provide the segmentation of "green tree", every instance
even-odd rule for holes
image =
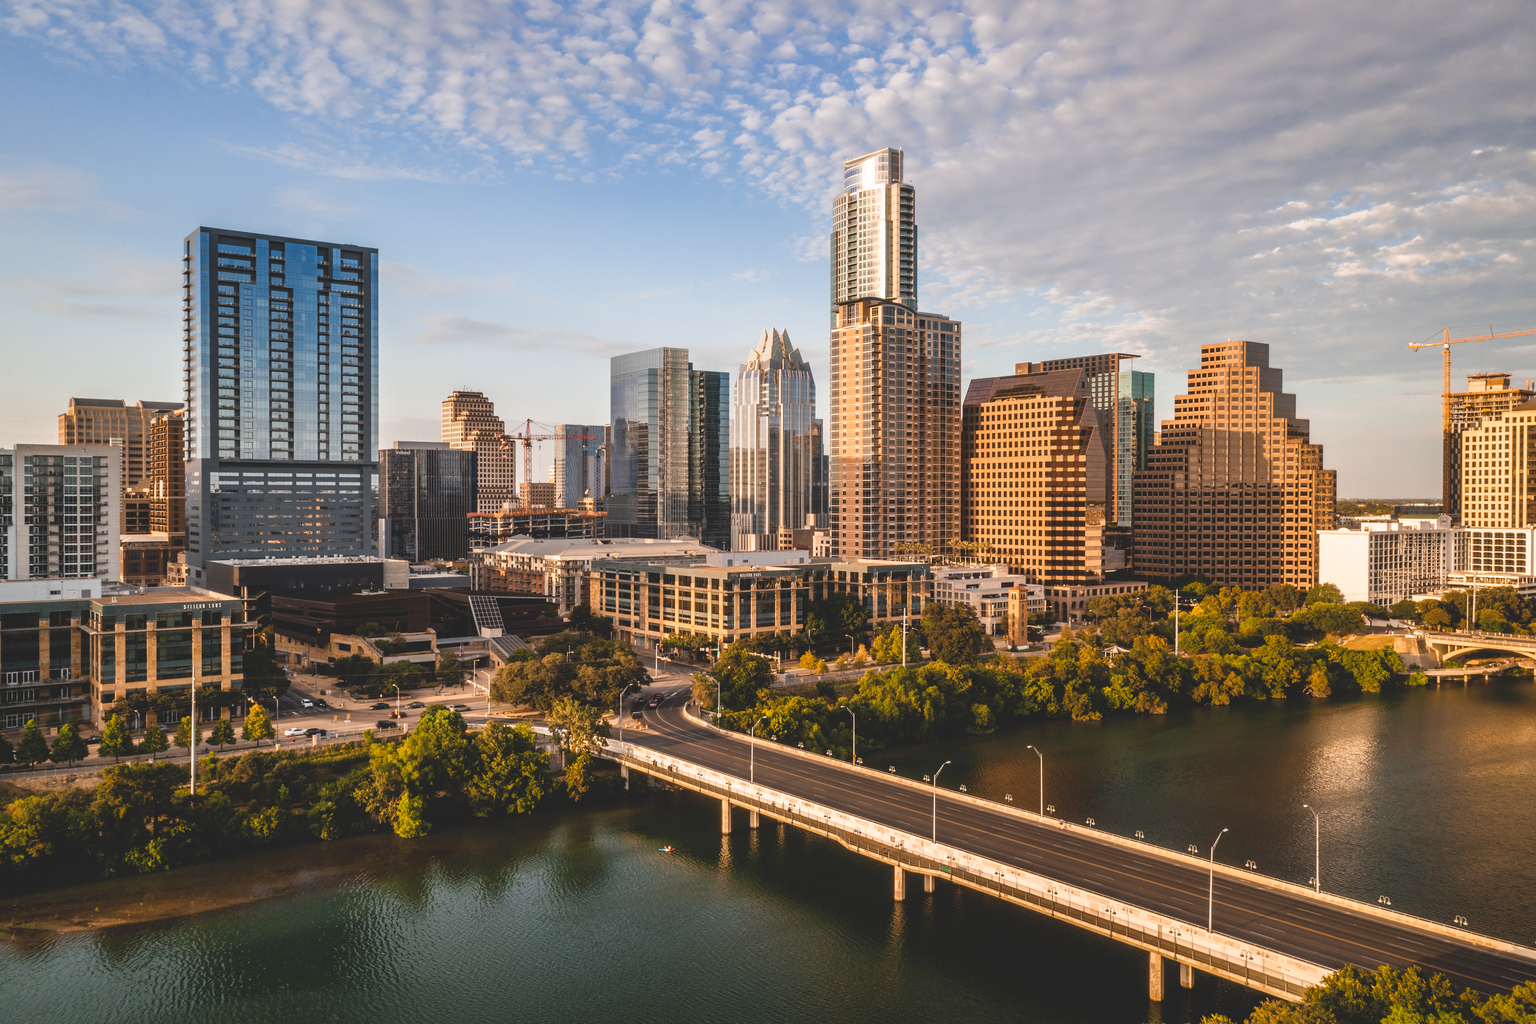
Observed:
[[[950,607],[931,602],[924,607],[922,624],[923,634],[935,659],[953,665],[973,664],[982,652],[992,647],[983,627],[971,606]]]
[[[119,714],[114,714],[108,721],[103,731],[102,740],[98,748],[98,754],[113,757],[115,761],[121,757],[131,755],[134,749],[132,735],[125,718]]]
[[[707,690],[707,695],[700,695],[701,686],[695,685],[695,696],[702,706],[714,711],[717,691],[724,709],[728,711],[740,711],[755,705],[759,691],[772,686],[773,673],[770,661],[765,656],[754,654],[737,643],[727,649],[708,675],[696,677],[708,680],[701,688]]]
[[[47,760],[49,753],[48,744],[43,735],[37,719],[33,718],[26,723],[21,740],[16,748],[15,755],[17,763],[28,766],[35,765]]]
[[[1425,626],[1438,630],[1448,628],[1452,621],[1450,616],[1443,608],[1435,607],[1423,614],[1422,621]]]
[[[1341,635],[1359,632],[1364,626],[1364,619],[1358,611],[1337,603],[1317,602],[1310,603],[1303,609],[1292,616],[1292,621],[1327,634]]]
[[[386,631],[378,622],[368,622],[356,628],[353,635],[364,638],[371,638],[383,635]]]
[[[1389,610],[1392,617],[1404,620],[1416,620],[1420,614],[1416,603],[1409,599],[1405,598],[1393,604]]]
[[[464,683],[467,673],[457,653],[450,651],[440,657],[436,673],[437,682],[441,687],[455,687],[460,686]]]
[[[613,622],[612,618],[595,613],[590,604],[585,603],[574,606],[567,621],[572,629],[589,632],[603,639],[611,638],[613,633]]]
[[[868,634],[871,615],[858,598],[851,594],[839,593],[810,603],[807,609],[804,631],[811,641],[818,644],[829,642],[840,643],[847,634],[857,638]]]
[[[290,681],[286,673],[277,662],[270,643],[264,639],[258,638],[252,647],[243,653],[242,667],[243,675],[242,690],[247,697],[258,696],[269,698],[279,696],[288,690]]]
[[[473,768],[465,792],[473,813],[482,817],[498,814],[518,814],[532,812],[543,797],[549,766],[548,756],[537,749],[535,736],[527,725],[510,727],[498,722],[489,722],[473,742]]]
[[[252,703],[242,726],[241,739],[255,742],[258,746],[261,740],[275,738],[275,730],[260,704]]]
[[[1342,594],[1339,588],[1331,583],[1319,583],[1306,592],[1305,605],[1320,603],[1340,605],[1344,603]]]
[[[140,752],[147,752],[152,754],[152,763],[158,753],[167,751],[169,747],[168,739],[165,730],[158,725],[151,725],[146,728],[139,748]]]
[[[331,667],[343,687],[351,688],[365,685],[369,678],[378,666],[376,662],[364,655],[353,654],[335,660]]]
[[[547,719],[551,733],[562,752],[567,793],[573,801],[578,801],[588,789],[590,768],[594,755],[604,747],[603,741],[609,734],[608,724],[596,709],[566,697],[559,700],[550,711]]]
[[[231,719],[221,717],[215,721],[209,737],[209,742],[219,747],[221,752],[226,745],[234,743],[236,739]]]
[[[51,748],[50,758],[54,763],[65,762],[71,767],[75,761],[84,759],[88,754],[88,745],[79,733],[78,726],[74,723],[67,723],[61,726]]]
[[[201,743],[203,738],[201,724],[193,722],[192,717],[188,715],[183,717],[178,724],[175,739],[175,744],[184,749],[194,748],[197,744]]]

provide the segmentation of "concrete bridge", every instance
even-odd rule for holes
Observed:
[[[1475,651],[1485,651],[1511,654],[1521,657],[1536,658],[1536,637],[1482,632],[1449,632],[1439,633],[1426,631],[1422,636],[1422,641],[1440,656],[1441,661]]]
[[[920,876],[928,893],[940,881],[965,886],[1142,950],[1149,956],[1149,997],[1160,1002],[1169,966],[1178,964],[1180,984],[1190,988],[1196,969],[1281,999],[1298,1000],[1304,991],[1344,964],[1422,968],[1447,975],[1455,985],[1493,994],[1536,978],[1536,949],[1324,893],[1165,849],[758,739],[716,730],[678,705],[645,711],[646,729],[628,729],[607,744],[606,755],[620,763],[627,779],[635,770],[721,801],[721,832],[730,833],[742,808],[751,829],[767,817],[831,839],[861,855],[892,866],[894,899],[905,900],[908,875]]]

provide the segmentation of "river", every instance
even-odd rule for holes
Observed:
[[[10,903],[13,920],[40,905],[195,903],[198,898],[279,894],[210,912],[96,931],[15,938],[0,946],[0,1021],[238,1022],[307,1019],[338,1022],[668,1020],[749,1022],[930,1020],[1068,1022],[1190,1021],[1217,1010],[1240,1018],[1256,1000],[1248,992],[1204,977],[1157,1007],[1147,1002],[1144,955],[951,885],[892,904],[888,869],[781,825],[718,835],[718,805],[685,793],[646,793],[617,808],[550,814],[406,842],[383,836],[283,851],[146,878],[98,883]],[[1219,859],[1303,882],[1312,874],[1313,829],[1304,801],[1321,809],[1324,887],[1366,900],[1389,894],[1396,909],[1444,920],[1463,913],[1480,930],[1531,943],[1536,911],[1528,864],[1536,832],[1536,686],[1509,683],[1337,701],[1245,706],[1097,723],[1059,723],[868,758],[918,778],[946,759],[942,784],[1032,805],[1039,790],[1034,744],[1046,757],[1046,798],[1063,817],[1177,848],[1209,842],[1225,826]]]

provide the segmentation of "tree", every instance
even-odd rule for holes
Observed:
[[[565,769],[564,779],[568,795],[577,802],[589,787],[588,777],[593,756],[604,747],[603,741],[609,734],[609,726],[596,709],[579,703],[572,698],[566,697],[556,702],[547,719],[551,732],[563,754]]]
[[[1389,610],[1392,617],[1404,620],[1416,620],[1419,615],[1417,604],[1413,601],[1405,598],[1393,604]]]
[[[286,673],[278,664],[268,642],[258,639],[252,648],[244,652],[242,657],[243,691],[247,696],[275,697],[285,693],[289,687],[290,681]]]
[[[436,673],[438,685],[445,687],[461,686],[466,678],[466,671],[457,653],[450,651],[440,657]]]
[[[518,814],[531,812],[542,798],[549,765],[548,756],[537,749],[535,736],[527,725],[510,727],[498,722],[489,722],[474,741],[472,755],[474,765],[465,792],[474,814],[483,817],[495,814]]]
[[[1424,625],[1434,629],[1443,629],[1451,625],[1451,617],[1443,608],[1435,607],[1424,613],[1422,620]]]
[[[869,632],[870,613],[858,598],[851,594],[839,593],[811,603],[807,609],[804,631],[813,643],[835,642],[840,643],[847,634],[859,638]]]
[[[146,728],[142,741],[139,746],[139,751],[151,753],[153,763],[156,755],[169,749],[169,743],[165,730],[158,725],[151,725]]]
[[[364,685],[378,666],[376,662],[362,654],[352,654],[334,661],[331,666],[342,686],[349,688]]]
[[[236,738],[234,732],[232,723],[229,719],[221,717],[215,721],[208,739],[210,743],[218,746],[221,752],[226,745],[234,743]]]
[[[28,766],[34,765],[47,760],[49,753],[48,745],[42,733],[37,719],[33,718],[26,723],[21,741],[16,747],[15,756],[17,763]]]
[[[67,723],[61,726],[52,746],[50,758],[54,763],[65,762],[71,767],[75,761],[84,759],[88,754],[88,745],[79,734],[78,726],[74,723]]]
[[[707,677],[710,681],[707,698],[699,701],[713,710],[717,690],[723,709],[731,711],[745,710],[757,704],[758,691],[772,686],[773,678],[772,668],[766,657],[751,653],[737,643],[727,649]]]
[[[380,636],[386,632],[384,628],[377,622],[367,622],[356,628],[352,634],[365,639]]]
[[[826,662],[813,652],[807,651],[800,657],[799,666],[805,671],[816,674],[825,673],[827,669]]]
[[[1325,603],[1342,605],[1344,603],[1342,594],[1338,587],[1331,583],[1320,583],[1308,590],[1305,599],[1306,606],[1318,603]]]
[[[608,639],[612,637],[613,629],[613,621],[611,617],[603,616],[595,613],[590,604],[585,603],[574,606],[567,621],[572,629],[589,632],[598,637]]]
[[[98,754],[113,757],[116,762],[120,757],[131,755],[134,751],[134,743],[126,720],[121,714],[114,714],[108,721],[103,731],[101,742],[98,747]]]
[[[949,607],[931,601],[924,609],[922,622],[923,634],[935,659],[953,665],[973,664],[979,654],[991,647],[983,627],[971,606]]]
[[[271,722],[265,714],[260,704],[253,703],[243,723],[241,735],[243,739],[259,744],[261,740],[275,737],[275,730]]]
[[[194,723],[190,715],[182,718],[178,724],[175,739],[175,744],[184,749],[193,748],[203,740],[201,724]]]

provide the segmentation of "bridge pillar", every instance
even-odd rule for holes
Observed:
[[[626,765],[621,765],[621,776],[624,781],[624,787],[627,792],[630,787],[630,768]]]
[[[933,893],[935,890],[935,877],[929,873],[924,876],[924,893]]]
[[[749,810],[749,828],[754,830],[759,828],[760,822],[759,813],[756,809]]]
[[[722,799],[721,830],[722,834],[730,834],[732,830],[731,805],[728,799]]]
[[[1149,969],[1149,999],[1154,1002],[1161,1002],[1164,997],[1164,961],[1160,953],[1151,951]]]
[[[1193,985],[1193,969],[1191,965],[1186,963],[1179,963],[1179,982],[1181,987],[1187,989],[1192,989]]]
[[[899,864],[894,867],[894,900],[899,902],[905,900],[905,871]]]

